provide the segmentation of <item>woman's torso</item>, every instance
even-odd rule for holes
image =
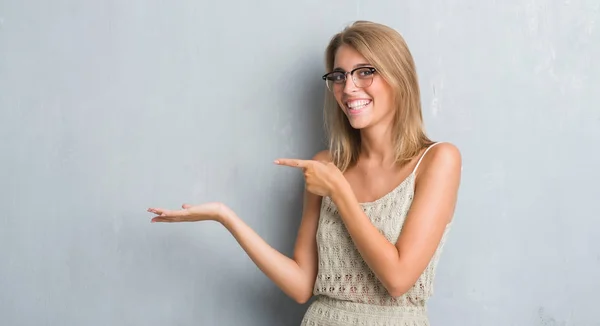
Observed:
[[[353,311],[362,311],[366,320],[374,320],[384,315],[384,311],[401,316],[412,316],[425,321],[416,325],[426,325],[426,301],[433,294],[433,284],[437,263],[450,227],[448,223],[444,235],[432,259],[411,289],[399,297],[392,297],[364,261],[355,246],[340,217],[335,204],[329,197],[324,197],[321,206],[320,218],[316,237],[318,254],[318,272],[313,291],[318,299],[313,305],[324,305],[333,309],[329,313],[320,308],[309,309],[309,314],[317,314],[317,309],[323,313],[332,314],[335,305],[342,311],[341,315],[351,315]],[[389,192],[370,202],[361,202],[360,206],[375,227],[392,243],[396,243],[413,200],[417,168],[420,160],[411,172]]]

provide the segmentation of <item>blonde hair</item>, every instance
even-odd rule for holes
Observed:
[[[363,56],[376,68],[378,73],[393,88],[396,111],[393,126],[393,139],[396,155],[396,161],[403,166],[420,153],[423,148],[432,143],[425,133],[422,116],[419,85],[413,58],[402,36],[396,30],[384,25],[367,21],[357,21],[332,37],[326,49],[325,58],[327,71],[332,71],[336,53],[339,47],[343,45],[348,45],[357,51]],[[329,138],[329,149],[333,163],[342,171],[355,164],[360,153],[360,132],[351,126],[331,92],[327,92],[325,100],[324,116],[325,128]]]

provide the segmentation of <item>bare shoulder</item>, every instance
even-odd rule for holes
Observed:
[[[314,155],[312,159],[318,161],[322,161],[331,162],[332,160],[332,158],[331,154],[329,150],[321,150]]]
[[[446,176],[451,175],[460,176],[462,168],[462,156],[458,147],[450,142],[441,142],[433,147],[424,155],[418,170],[419,174],[427,174],[444,175]]]
[[[451,221],[461,182],[462,166],[462,159],[460,151],[454,144],[446,142],[442,143],[440,142],[428,150],[422,158],[421,164],[418,166],[416,178],[415,195],[411,209],[415,215],[419,215],[422,222],[428,220],[422,216],[430,216],[430,223],[436,223],[440,232],[445,224]]]

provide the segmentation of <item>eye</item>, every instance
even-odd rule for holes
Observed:
[[[333,82],[340,83],[338,82],[343,82],[345,78],[345,74],[342,72],[331,72],[327,77],[327,79]]]
[[[362,68],[357,71],[357,75],[361,78],[371,77],[373,74],[373,68],[368,67],[366,68]]]

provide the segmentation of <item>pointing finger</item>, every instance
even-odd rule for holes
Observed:
[[[275,160],[275,163],[279,165],[289,166],[292,167],[305,168],[309,166],[311,161],[309,160],[289,159],[277,159],[279,160]]]

